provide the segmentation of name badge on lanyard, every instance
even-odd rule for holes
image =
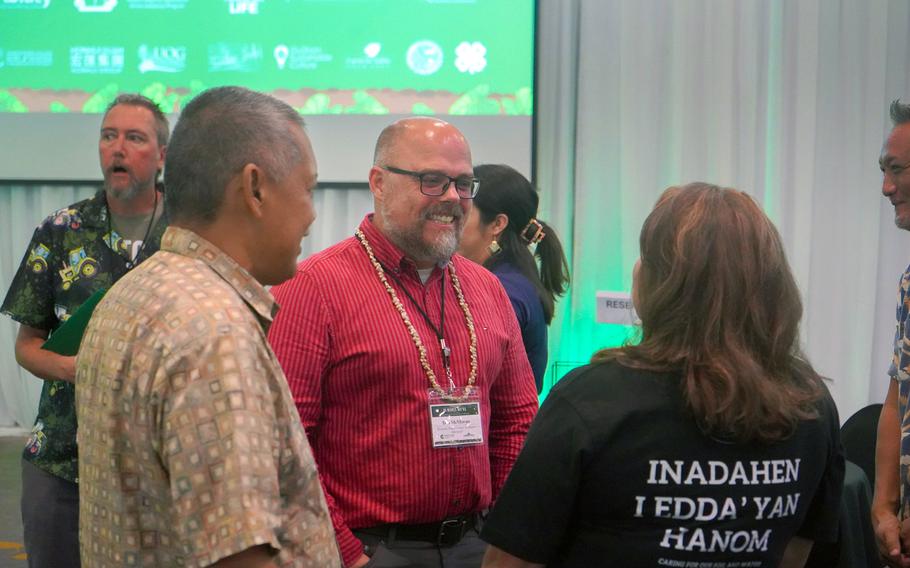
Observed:
[[[464,388],[458,387],[446,397],[433,388],[428,390],[429,413],[433,448],[440,448],[466,446],[483,444],[483,424],[479,394],[474,388],[469,396],[464,397]],[[453,398],[459,400],[454,403]]]

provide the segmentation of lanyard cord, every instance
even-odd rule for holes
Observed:
[[[389,270],[382,262],[377,260],[385,274],[391,277],[422,316],[428,325],[436,335],[439,343],[445,370],[450,383],[450,388],[454,390],[454,383],[452,379],[452,374],[450,366],[450,359],[451,351],[447,346],[444,337],[445,293],[445,270],[440,280],[440,324],[438,329],[433,323],[426,312],[414,298],[404,285],[400,279],[394,272]]]
[[[458,396],[453,395],[452,391],[446,392],[437,382],[435,373],[429,364],[426,350],[403,305],[394,289],[386,277],[386,273],[375,256],[371,246],[362,231],[358,229],[355,233],[376,272],[378,278],[385,288],[394,307],[398,313],[409,334],[414,345],[418,352],[420,363],[430,384],[435,392],[447,401],[462,402],[470,397],[473,393],[477,375],[478,363],[477,338],[473,319],[461,288],[454,265],[450,262],[447,267],[457,301],[464,315],[465,323],[469,333],[470,341],[469,347],[470,367],[468,379],[462,395]]]
[[[158,191],[156,187],[154,194],[154,202],[152,212],[141,243],[139,249],[134,257],[125,261],[127,271],[131,270],[139,261],[140,256],[146,247],[151,230],[154,223],[157,210],[158,198]],[[106,193],[105,196],[105,204],[107,216],[108,234],[108,243],[109,247],[117,256],[123,258],[117,252],[113,242],[112,215],[108,203]]]

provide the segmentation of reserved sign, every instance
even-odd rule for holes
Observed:
[[[630,293],[625,292],[599,291],[596,294],[597,307],[596,312],[596,321],[599,323],[605,323],[625,325],[636,325],[638,318],[633,306]]]

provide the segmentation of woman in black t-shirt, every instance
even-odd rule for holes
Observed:
[[[633,300],[641,320],[641,342],[596,353],[589,365],[573,371],[552,390],[530,430],[525,446],[481,534],[491,545],[484,567],[561,566],[719,568],[803,567],[813,541],[835,541],[844,465],[836,409],[824,384],[800,352],[798,327],[803,308],[775,226],[747,194],[702,183],[667,189],[645,222],[640,235],[641,258],[633,273]]]

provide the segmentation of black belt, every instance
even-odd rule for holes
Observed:
[[[428,542],[441,547],[450,547],[459,543],[466,533],[476,527],[478,517],[477,513],[472,513],[448,518],[438,522],[418,524],[385,524],[372,527],[353,529],[357,532],[362,532],[379,537],[390,544],[397,540]]]

